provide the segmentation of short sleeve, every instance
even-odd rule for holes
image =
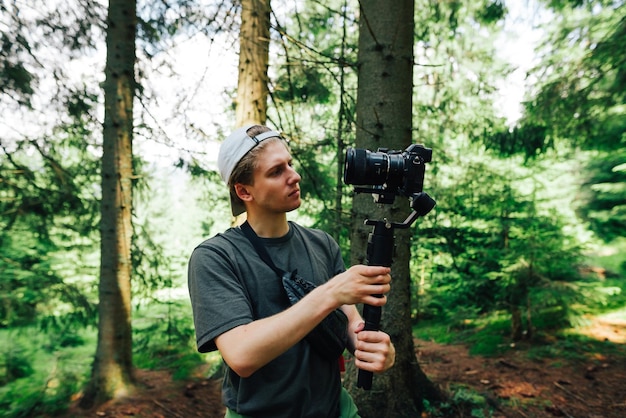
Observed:
[[[221,334],[240,325],[246,324],[253,321],[253,312],[249,298],[245,289],[237,275],[237,270],[233,261],[235,254],[228,254],[227,250],[208,245],[201,245],[194,250],[190,258],[188,269],[188,285],[192,308],[198,351],[203,352],[213,351],[217,349],[214,339]]]

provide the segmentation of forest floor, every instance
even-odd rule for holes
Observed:
[[[569,361],[562,358],[548,359],[529,359],[522,346],[501,356],[489,358],[469,355],[467,347],[460,345],[444,345],[422,340],[415,340],[416,355],[422,369],[431,380],[442,388],[450,391],[459,387],[464,387],[484,396],[493,409],[493,417],[537,417],[618,418],[626,417],[626,355],[617,356],[591,352],[585,360]],[[221,402],[219,381],[206,379],[201,376],[187,380],[173,380],[169,371],[157,371],[137,370],[139,389],[133,396],[105,404],[94,410],[86,411],[73,407],[65,414],[64,418],[113,417],[175,418],[203,417],[208,418],[222,418],[225,412]],[[626,321],[597,321],[584,332],[589,336],[626,347]]]

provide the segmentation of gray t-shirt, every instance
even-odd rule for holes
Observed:
[[[205,241],[194,250],[189,262],[188,281],[192,305],[198,350],[204,352],[217,350],[214,339],[221,334],[240,325],[273,315],[288,308],[290,304],[277,274],[263,262],[240,228],[232,228]],[[247,378],[241,378],[228,367],[223,382],[223,401],[228,408],[241,414],[256,417],[288,418],[303,417],[338,417],[341,382],[338,362],[325,360],[312,349],[306,341],[302,340],[283,354]],[[305,228],[290,221],[290,231],[283,237],[272,239],[261,238],[275,265],[288,272],[297,269],[300,276],[318,286],[345,269],[339,247],[335,241],[323,231]]]

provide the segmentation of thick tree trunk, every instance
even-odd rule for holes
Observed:
[[[132,234],[131,209],[133,168],[132,163],[133,107],[135,84],[134,78],[136,22],[136,4],[134,0],[110,0],[108,14],[106,79],[104,84],[105,102],[105,116],[103,130],[101,226],[101,261],[99,291],[98,343],[91,378],[81,404],[86,407],[123,395],[133,386],[132,372],[131,284],[131,244]]]
[[[236,108],[236,122],[238,127],[246,124],[265,124],[267,111],[268,85],[268,75],[270,24],[270,0],[242,0],[240,39],[239,69]]]
[[[410,0],[395,1],[392,8],[385,0],[362,0],[359,29],[359,73],[357,99],[357,147],[375,151],[380,147],[397,150],[403,150],[412,143],[412,102],[414,2]],[[392,290],[388,296],[388,304],[383,308],[382,329],[390,335],[396,347],[396,366],[381,375],[374,375],[372,388],[369,392],[355,387],[356,371],[350,370],[346,377],[346,384],[354,397],[362,417],[419,417],[424,398],[440,400],[440,393],[424,374],[416,361],[410,318],[410,278],[409,267],[411,230],[396,229],[394,242],[396,247],[392,268]],[[398,197],[393,204],[376,207],[369,194],[358,194],[354,198],[351,244],[351,260],[352,264],[365,262],[368,236],[372,227],[362,225],[365,219],[376,220],[388,219],[394,222],[402,222],[410,212],[410,203],[406,197]]]

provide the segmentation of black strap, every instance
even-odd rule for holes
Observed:
[[[284,276],[286,272],[278,268],[273,262],[262,241],[255,232],[246,220],[240,227],[246,236],[250,241],[256,250],[261,259],[280,277]]]

